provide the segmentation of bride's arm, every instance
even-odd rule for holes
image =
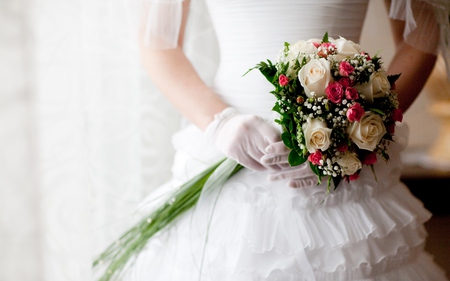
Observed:
[[[152,81],[162,92],[182,115],[189,119],[191,122],[203,130],[213,121],[214,116],[229,106],[205,84],[199,76],[192,65],[183,52],[183,42],[188,10],[190,1],[186,0],[183,4],[183,19],[177,48],[173,49],[151,49],[141,45],[141,54],[144,66]]]
[[[184,53],[182,48],[189,4],[189,0],[184,0],[183,5],[183,14],[177,47],[173,49],[154,49],[148,48],[142,44],[141,51],[144,66],[153,82],[162,92],[180,113],[205,132],[206,141],[212,144],[230,158],[248,168],[255,170],[264,170],[271,167],[271,165],[263,165],[260,160],[267,145],[280,139],[280,134],[274,126],[260,117],[253,115],[240,114],[228,105],[209,87],[204,83]]]
[[[396,83],[396,91],[398,94],[400,107],[404,113],[409,108],[421,91],[433,69],[436,59],[436,55],[422,51],[404,42],[403,34],[405,27],[405,22],[403,21],[391,19],[390,22],[396,48],[395,54],[388,68],[388,74],[397,74],[401,73],[401,77]],[[429,31],[428,38],[431,40],[439,41],[439,33],[434,29]],[[390,1],[385,1],[388,8],[390,4]]]

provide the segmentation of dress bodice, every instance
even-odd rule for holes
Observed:
[[[273,88],[258,71],[252,71],[243,77],[244,73],[261,61],[269,60],[274,61],[285,42],[292,42],[314,38],[321,38],[326,31],[332,37],[337,38],[341,36],[358,43],[369,0],[282,0],[276,1],[270,0],[206,0],[215,29],[220,50],[220,63],[213,87],[218,94],[229,104],[235,107],[242,112],[254,113],[263,116],[268,116],[274,104],[274,97],[269,93]],[[258,5],[253,4],[258,1]]]

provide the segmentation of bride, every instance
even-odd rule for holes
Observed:
[[[275,101],[270,92],[272,87],[257,71],[241,76],[250,68],[260,61],[275,57],[283,43],[312,38],[320,38],[326,30],[332,38],[343,37],[358,43],[369,0],[278,0],[206,0],[220,49],[220,62],[212,84],[206,84],[183,52],[183,44],[190,3],[195,1],[160,0],[151,1],[148,15],[156,15],[142,31],[142,60],[151,79],[173,104],[177,110],[189,120],[190,124],[174,136],[174,145],[177,152],[173,168],[173,180],[156,191],[162,193],[172,189],[225,156],[235,160],[246,168],[235,175],[224,184],[207,229],[202,218],[209,212],[212,204],[206,195],[195,209],[179,218],[175,224],[150,241],[137,258],[127,269],[124,280],[209,280],[213,281],[226,280],[375,280],[432,281],[447,280],[444,273],[424,250],[427,235],[423,224],[432,216],[400,181],[401,167],[399,154],[406,144],[407,128],[399,125],[393,142],[388,148],[391,159],[388,163],[380,160],[374,167],[379,181],[374,179],[371,168],[363,168],[359,180],[344,182],[321,203],[327,188],[326,183],[317,185],[317,179],[308,166],[287,167],[287,151],[280,140],[280,132],[271,110]],[[392,74],[403,73],[396,86],[402,111],[406,111],[421,90],[434,65],[440,34],[436,8],[445,8],[445,1],[392,0],[385,3],[390,10],[391,24],[397,49],[388,71]],[[144,214],[152,205],[144,202],[141,209]]]

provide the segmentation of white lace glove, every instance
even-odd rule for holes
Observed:
[[[282,141],[278,141],[267,146],[266,151],[267,154],[262,157],[261,161],[263,165],[278,165],[281,169],[278,171],[274,171],[269,174],[268,179],[270,181],[283,180],[287,180],[287,185],[290,187],[301,187],[312,186],[317,185],[318,181],[317,175],[310,168],[308,163],[304,163],[297,166],[291,167],[288,161],[288,157],[290,150],[286,147]]]
[[[238,114],[234,108],[228,108],[216,115],[213,122],[209,124],[205,131],[207,141],[211,143],[225,154],[228,158],[232,159],[247,168],[260,171],[270,169],[272,165],[263,165],[260,160],[265,154],[265,149],[269,144],[280,140],[280,132],[272,125],[259,116],[253,115]]]

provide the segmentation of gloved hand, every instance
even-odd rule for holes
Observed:
[[[310,186],[317,185],[318,181],[318,177],[311,169],[308,162],[306,162],[300,165],[292,167],[288,161],[288,157],[290,150],[286,147],[282,141],[278,141],[267,146],[266,149],[266,155],[263,156],[261,160],[262,164],[271,166],[276,165],[280,166],[280,170],[276,171],[275,169],[269,174],[268,179],[270,181],[283,180],[287,180],[287,186],[296,188],[297,187],[305,187]]]
[[[260,171],[268,169],[275,165],[262,165],[261,159],[265,153],[265,149],[269,144],[280,140],[280,132],[272,125],[259,116],[253,115],[238,114],[234,108],[228,108],[216,115],[214,121],[208,125],[205,131],[206,139],[224,153],[227,157],[236,161],[240,164],[247,168]]]

